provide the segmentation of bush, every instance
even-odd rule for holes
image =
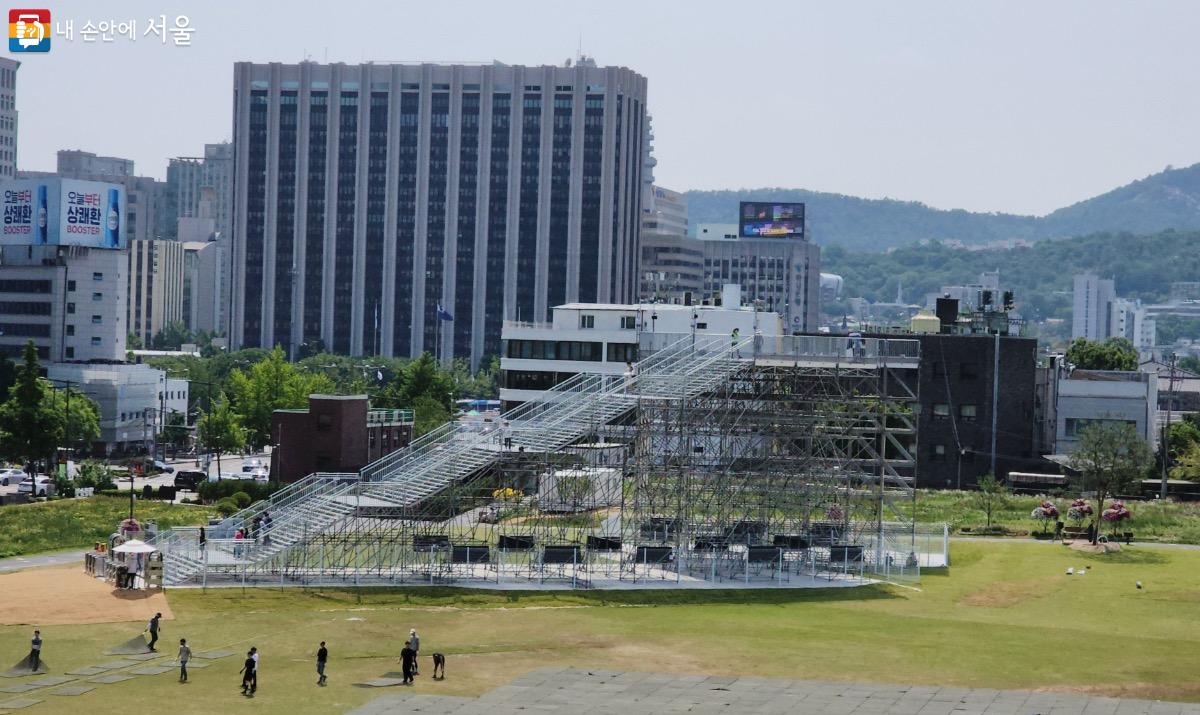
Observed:
[[[242,492],[248,495],[252,502],[268,498],[276,489],[275,485],[267,483],[261,483],[250,480],[223,480],[215,482],[204,481],[199,484],[198,489],[199,496],[204,503],[213,503],[223,498],[231,497],[238,492]]]
[[[252,502],[251,496],[244,491],[238,491],[232,495],[231,499],[236,503],[240,510],[249,506]]]
[[[92,487],[97,492],[115,490],[116,486],[107,465],[97,460],[86,460],[80,465],[76,478],[76,484],[80,487]]]
[[[240,510],[237,504],[232,498],[227,497],[221,499],[216,503],[215,508],[222,517],[227,517],[235,513]]]

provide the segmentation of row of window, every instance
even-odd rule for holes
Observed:
[[[604,361],[605,344],[601,342],[533,340],[522,340],[514,339],[507,341],[506,356],[510,358],[523,359],[591,361],[596,362]],[[607,362],[632,362],[637,360],[637,344],[607,343]]]
[[[932,418],[935,420],[946,420],[950,418],[951,414],[951,409],[949,403],[934,403],[932,406]],[[969,421],[974,421],[978,416],[977,405],[973,404],[961,404],[958,411],[960,420]]]
[[[579,325],[580,329],[595,329],[595,315],[587,314],[581,314],[579,317]],[[636,316],[620,316],[620,328],[625,329],[632,330],[636,328]]]

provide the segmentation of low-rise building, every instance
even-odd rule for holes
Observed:
[[[738,286],[726,286],[724,303],[727,307],[663,304],[603,304],[575,303],[554,307],[551,322],[539,323],[508,321],[503,325],[500,399],[506,410],[580,373],[619,375],[628,370],[628,364],[638,362],[639,339],[646,333],[670,335],[702,334],[731,335],[735,329],[746,338],[757,333],[767,337],[786,334],[781,315],[741,305]]]
[[[173,413],[187,414],[189,384],[187,380],[169,377],[166,373],[143,364],[103,364],[51,363],[46,366],[47,378],[58,387],[70,387],[88,396],[98,404],[100,411],[100,437],[92,446],[93,453],[106,456],[143,453],[152,449],[157,435]]]
[[[294,482],[316,472],[353,473],[375,460],[408,445],[413,435],[413,412],[409,410],[370,409],[367,395],[335,396],[334,395],[309,395],[309,408],[275,411],[272,418],[272,435],[275,445],[272,454],[272,476],[284,483]]]
[[[1062,368],[1056,383],[1055,433],[1056,437],[1055,452],[1059,454],[1070,454],[1077,447],[1081,431],[1091,423],[1112,421],[1123,422],[1133,425],[1141,437],[1154,447],[1157,437],[1158,375],[1151,373],[1134,371],[1066,370]]]

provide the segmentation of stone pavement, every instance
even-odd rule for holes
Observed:
[[[432,715],[525,715],[534,712],[607,713],[627,715],[674,713],[808,713],[828,715],[876,715],[886,713],[901,715],[1134,715],[1200,715],[1200,704],[1087,697],[1041,692],[894,685],[814,682],[750,677],[697,676],[557,668],[546,668],[522,675],[508,685],[487,692],[480,699],[419,694],[412,690],[386,695],[352,711],[350,715],[387,715],[416,712]],[[426,680],[427,687],[437,688],[436,684]]]

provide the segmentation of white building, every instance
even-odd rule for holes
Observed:
[[[1154,373],[1115,371],[1097,371],[1076,369],[1068,375],[1060,375],[1057,380],[1056,413],[1056,453],[1069,454],[1077,447],[1080,432],[1090,423],[1111,421],[1126,422],[1135,426],[1138,433],[1153,447],[1156,443],[1158,397],[1157,392],[1157,377]]]
[[[52,363],[47,365],[47,377],[59,385],[69,385],[96,401],[100,409],[100,438],[92,447],[96,452],[108,455],[149,449],[158,433],[174,413],[187,414],[189,385],[186,380],[168,377],[165,372],[140,364],[121,364],[99,365]]]
[[[130,332],[139,336],[145,345],[149,345],[154,336],[171,323],[183,321],[184,271],[184,245],[172,240],[133,240],[129,246],[128,322]]]
[[[740,305],[737,286],[726,292],[726,304],[734,307],[690,306],[667,304],[567,304],[553,308],[552,322],[538,323],[509,321],[504,324],[500,399],[507,407],[523,402],[579,373],[621,375],[628,369],[627,364],[638,361],[639,341],[643,332],[683,335],[694,331],[698,334],[730,335],[735,328],[743,336],[754,336],[756,329],[765,337],[787,335],[782,317],[776,313],[758,311]]]
[[[1109,337],[1110,306],[1115,298],[1114,280],[1102,279],[1093,274],[1083,274],[1074,276],[1072,324],[1072,338],[1084,338],[1095,341],[1103,341]]]
[[[222,299],[226,277],[224,266],[225,241],[192,242],[182,242],[184,254],[182,308],[182,319],[188,329],[194,332],[202,331],[223,332],[224,303]],[[181,219],[181,227],[186,219]]]

